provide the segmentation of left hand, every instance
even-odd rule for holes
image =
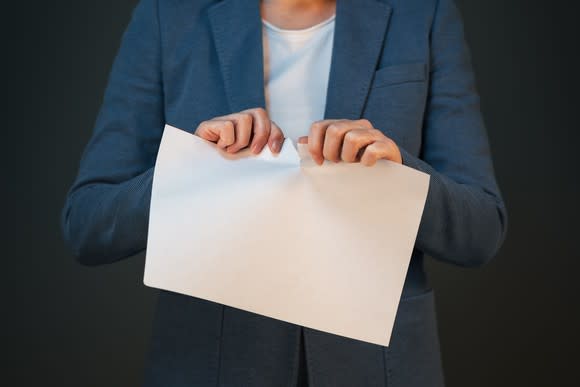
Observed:
[[[314,161],[320,166],[325,159],[336,162],[342,161],[349,162],[358,162],[367,166],[372,166],[381,158],[402,164],[402,157],[399,149],[395,142],[373,126],[367,119],[359,120],[325,120],[314,122],[310,128],[310,134],[299,138],[297,142],[308,145],[309,151]]]

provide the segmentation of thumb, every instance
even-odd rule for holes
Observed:
[[[298,143],[303,144],[308,144],[308,136],[302,136],[298,138]]]

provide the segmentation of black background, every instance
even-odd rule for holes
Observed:
[[[138,386],[141,380],[157,292],[142,284],[144,254],[107,266],[89,268],[78,265],[62,243],[58,221],[65,194],[76,173],[80,155],[90,136],[114,55],[136,0],[61,1],[12,2],[2,13],[3,106],[2,159],[5,214],[2,236],[2,354],[0,381],[1,385]],[[508,206],[510,220],[508,237],[498,257],[481,269],[463,269],[431,261],[427,262],[437,300],[444,367],[448,386],[574,386],[573,378],[578,371],[580,313],[577,282],[580,257],[576,248],[580,182],[576,149],[579,144],[578,109],[579,74],[577,13],[570,7],[571,1],[507,0],[457,1],[463,14],[494,157],[498,180]]]

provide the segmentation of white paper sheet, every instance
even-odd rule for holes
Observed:
[[[397,308],[428,190],[429,175],[383,159],[371,168],[355,163],[335,163],[327,161],[321,166],[315,165],[301,143],[297,152],[290,140],[286,140],[279,155],[273,155],[267,146],[258,156],[245,151],[231,155],[195,135],[166,125],[158,154],[153,181],[144,280],[145,285],[196,297],[334,334],[386,346],[389,342]]]

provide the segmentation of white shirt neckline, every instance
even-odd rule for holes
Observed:
[[[284,29],[276,26],[262,18],[262,22],[269,31],[271,36],[282,35],[286,39],[296,40],[307,39],[312,36],[313,32],[326,26],[334,21],[336,17],[336,14],[333,14],[332,16],[321,22],[312,26],[302,29]]]

